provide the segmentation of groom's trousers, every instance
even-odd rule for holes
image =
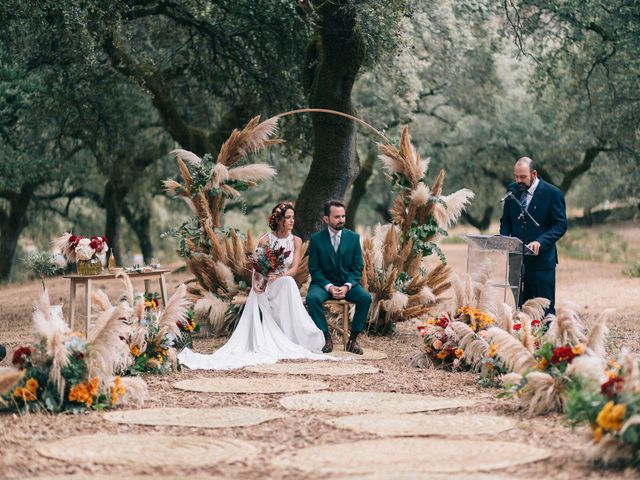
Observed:
[[[356,285],[351,288],[344,299],[355,304],[355,312],[351,327],[351,333],[358,333],[364,330],[371,301],[371,295],[360,285]],[[324,302],[332,298],[330,294],[323,288],[315,284],[311,284],[306,299],[306,304],[310,315],[317,327],[324,332],[328,332],[328,327],[323,306]]]

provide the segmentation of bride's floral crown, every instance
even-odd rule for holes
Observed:
[[[268,218],[268,222],[269,226],[272,231],[277,231],[279,221],[283,218],[287,210],[291,209],[295,212],[294,204],[290,201],[285,201],[278,204],[273,208],[272,212]]]

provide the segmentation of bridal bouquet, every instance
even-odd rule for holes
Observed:
[[[93,236],[89,238],[79,236],[66,232],[55,241],[56,246],[60,249],[65,258],[68,262],[85,261],[89,260],[104,252],[108,247],[107,238],[104,236]]]
[[[270,274],[282,271],[284,266],[284,262],[292,252],[282,247],[267,244],[263,247],[258,247],[255,252],[248,254],[247,264],[247,268],[252,269],[266,277]]]

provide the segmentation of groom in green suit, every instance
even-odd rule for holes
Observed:
[[[329,299],[344,299],[354,303],[356,307],[349,340],[347,344],[347,351],[361,355],[363,351],[357,341],[357,337],[364,329],[371,301],[371,297],[361,284],[363,264],[359,235],[352,231],[344,229],[345,219],[345,207],[342,202],[331,200],[324,205],[323,220],[329,227],[310,236],[309,255],[309,272],[311,276],[311,282],[306,299],[307,307],[314,322],[323,331],[325,338],[325,345],[322,350],[325,353],[332,352],[333,346],[322,304]]]

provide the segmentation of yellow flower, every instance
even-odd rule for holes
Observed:
[[[35,394],[37,393],[37,390],[39,386],[38,381],[34,378],[29,378],[26,383],[25,385],[27,390],[32,393]]]
[[[114,384],[111,389],[111,402],[113,406],[118,402],[119,397],[123,396],[125,392],[125,388],[122,384],[121,377],[117,376],[114,379]]]
[[[611,431],[617,431],[621,429],[626,413],[626,405],[622,404],[616,405],[613,401],[609,401],[598,414],[597,419],[597,424],[604,429]]]
[[[13,396],[17,398],[19,398],[26,402],[27,401],[32,401],[36,400],[36,396],[34,392],[32,392],[25,388],[21,387],[17,387],[14,391]]]
[[[536,368],[543,371],[544,370],[545,370],[548,365],[548,361],[543,357],[544,358],[540,358],[537,363]]]
[[[91,387],[88,381],[84,381],[84,382],[74,385],[71,388],[68,396],[68,400],[79,403],[84,403],[87,407],[91,407],[93,403],[93,397],[91,393]]]
[[[97,377],[93,377],[95,378],[92,378],[88,388],[90,396],[94,396],[98,394],[98,390],[99,380]]]
[[[436,319],[432,317],[432,318],[427,319],[426,324],[432,325],[436,323]]]
[[[134,357],[138,357],[141,353],[140,348],[136,345],[134,345],[130,347],[130,351],[131,353]]]
[[[610,380],[617,377],[618,376],[616,372],[612,370],[607,370],[605,373],[605,374],[609,380]]]
[[[447,357],[448,354],[447,353],[445,350],[441,350],[436,356],[438,359],[443,360]]]
[[[597,427],[594,431],[594,441],[595,443],[599,443],[601,441],[603,434],[603,430],[601,427]]]
[[[456,348],[454,352],[455,356],[459,359],[464,354],[464,350],[460,348]]]
[[[585,350],[585,346],[583,344],[579,344],[572,348],[572,353],[575,355],[581,355],[583,354]]]
[[[489,349],[486,355],[487,357],[492,358],[496,353],[497,349],[495,345],[496,344],[490,344]]]

